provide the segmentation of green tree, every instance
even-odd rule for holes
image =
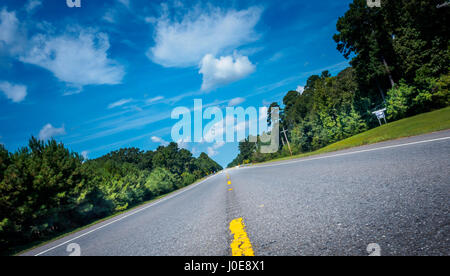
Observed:
[[[175,175],[168,170],[164,168],[158,167],[153,170],[150,175],[145,184],[146,189],[148,189],[154,197],[173,191],[175,187],[174,183],[176,182]]]

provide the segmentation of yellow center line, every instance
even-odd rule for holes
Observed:
[[[234,189],[231,188],[227,191],[232,191]]]
[[[231,181],[228,181],[227,184],[230,185],[231,185]]]
[[[232,256],[254,256],[254,251],[253,251],[251,243],[245,230],[245,225],[242,218],[238,218],[230,222],[230,229],[231,233],[234,237],[232,242],[230,246],[232,250]]]

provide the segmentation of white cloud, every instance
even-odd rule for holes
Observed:
[[[110,104],[108,105],[108,109],[112,109],[113,108],[122,106],[133,101],[133,99],[122,99],[118,101]]]
[[[188,149],[188,146],[191,140],[191,137],[187,137],[186,139],[181,139],[178,141],[177,142],[179,148],[182,149]]]
[[[209,157],[212,157],[218,154],[219,153],[210,147],[207,148],[207,153]]]
[[[199,73],[203,75],[202,91],[205,91],[213,89],[219,86],[225,85],[239,80],[247,76],[255,71],[255,66],[249,61],[248,57],[238,55],[221,57],[218,59],[213,56],[213,55],[209,54],[202,59]]]
[[[39,135],[39,139],[44,141],[56,136],[63,135],[67,134],[66,133],[64,126],[64,125],[60,128],[56,128],[51,125],[52,124],[47,124],[40,130]]]
[[[144,102],[146,102],[146,104],[151,104],[158,101],[162,100],[165,98],[162,96],[158,96],[150,99],[148,99]]]
[[[152,61],[166,67],[185,67],[196,66],[203,57],[208,54],[217,55],[223,51],[232,50],[247,43],[255,41],[259,37],[253,29],[261,17],[262,9],[257,7],[252,7],[248,9],[239,11],[233,10],[225,11],[219,8],[211,8],[204,10],[197,8],[185,13],[181,20],[174,19],[170,19],[166,7],[163,12],[162,16],[157,20],[154,38],[155,42],[155,46],[148,50],[147,55]]]
[[[108,22],[110,23],[114,23],[116,22],[116,18],[117,14],[115,10],[111,9],[109,9],[109,11],[108,9],[102,18],[103,20]]]
[[[207,148],[207,150],[208,156],[212,157],[218,154],[219,153],[218,150],[219,149],[225,145],[225,142],[221,141],[217,141],[213,146]]]
[[[296,89],[297,92],[301,94],[303,94],[304,90],[304,87],[302,86],[298,86]]]
[[[16,54],[23,49],[24,40],[24,36],[20,29],[19,22],[15,12],[8,12],[5,8],[0,11],[0,53],[5,52],[11,54]]]
[[[109,8],[106,11],[102,18],[103,20],[113,24],[118,22],[118,20],[125,14],[122,12],[126,11],[130,12],[131,11],[130,0],[117,0],[115,4],[111,4]],[[124,9],[123,7],[124,6],[128,9]]]
[[[158,143],[162,145],[168,145],[169,143],[163,139],[159,137],[155,136],[152,136],[151,139],[154,143]]]
[[[88,159],[88,157],[89,151],[82,151],[81,154],[82,155],[84,159]]]
[[[109,38],[107,34],[99,32],[91,28],[73,27],[73,26],[61,35],[54,35],[54,28],[50,25],[46,23],[44,29],[40,28],[43,33],[37,34],[30,39],[27,38],[25,28],[18,19],[15,12],[9,12],[5,9],[0,10],[0,53],[4,52],[8,54],[12,57],[18,59],[22,62],[39,66],[50,71],[60,80],[68,84],[71,91],[64,93],[68,95],[81,92],[82,88],[87,85],[116,84],[120,84],[125,73],[123,66],[108,57],[108,51],[110,47]]]
[[[278,61],[284,57],[284,53],[282,52],[279,52],[275,53],[272,57],[268,59],[268,62],[274,62]]]
[[[34,37],[28,46],[29,50],[20,57],[21,62],[37,65],[50,71],[60,80],[67,83],[71,86],[81,89],[84,85],[118,84],[122,81],[124,74],[124,68],[115,61],[108,58],[107,52],[110,47],[108,35],[104,33],[98,33],[91,29],[86,30],[72,30],[63,35],[54,37],[47,35],[39,34]]]
[[[0,91],[2,91],[8,99],[12,100],[13,102],[18,103],[24,100],[27,94],[27,87],[23,85],[12,84],[8,82],[4,81],[3,81],[1,82],[0,83]]]
[[[228,106],[232,107],[235,106],[236,106],[244,102],[245,102],[246,99],[241,97],[237,97],[237,98],[232,99],[228,102]]]
[[[38,0],[29,0],[25,6],[25,11],[26,9],[27,13],[29,13],[33,12],[36,8],[42,5],[42,1]]]
[[[130,8],[130,0],[119,0],[117,1],[124,5],[128,8]]]
[[[2,42],[6,44],[11,44],[14,40],[16,38],[14,38],[18,30],[18,20],[16,16],[15,12],[9,12],[5,9],[1,9],[3,10],[0,13],[0,42]]]

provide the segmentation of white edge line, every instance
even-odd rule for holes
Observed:
[[[207,178],[200,182],[180,191],[179,192],[169,196],[163,198],[153,203],[150,203],[150,205],[144,207],[119,218],[108,223],[100,226],[87,232],[80,235],[64,242],[55,246],[45,250],[33,256],[39,256],[55,249],[73,241],[103,228],[131,216],[143,211],[158,204],[167,200],[173,198],[202,184],[214,177],[217,176],[223,172],[220,172],[216,174]]]
[[[337,157],[361,153],[369,152],[386,149],[401,147],[412,145],[427,143],[446,140],[450,139],[450,135],[449,137],[446,137],[428,140],[414,142],[396,145],[382,147],[371,149],[357,151],[338,154],[326,156],[312,158],[304,157],[309,159],[303,159],[286,162],[273,164],[263,165],[255,165],[255,166],[239,168],[239,170],[246,169],[252,169],[270,167],[286,165],[303,162],[322,159]]]

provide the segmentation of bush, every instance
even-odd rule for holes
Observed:
[[[430,111],[434,109],[442,108],[450,105],[450,94],[449,90],[450,84],[450,74],[441,76],[439,79],[431,78],[427,78],[421,79],[421,84],[419,89],[414,86],[408,85],[402,80],[399,85],[388,91],[387,104],[387,109],[388,119],[398,120],[408,116]]]
[[[389,90],[387,94],[387,118],[391,120],[397,120],[406,117],[408,113],[412,107],[412,101],[416,94],[416,88],[412,86],[407,85],[404,81],[401,81],[399,85]]]
[[[432,83],[431,88],[430,86],[432,93],[432,99],[435,108],[440,108],[445,107],[450,105],[450,74],[442,75],[439,79]]]
[[[145,184],[145,188],[151,192],[153,196],[158,196],[173,191],[175,188],[176,179],[174,174],[172,174],[169,170],[162,168],[158,167],[151,172],[150,176],[147,180]]]
[[[183,172],[181,176],[181,180],[180,183],[182,184],[177,187],[180,188],[190,185],[196,181],[196,177],[195,175],[188,172]]]

